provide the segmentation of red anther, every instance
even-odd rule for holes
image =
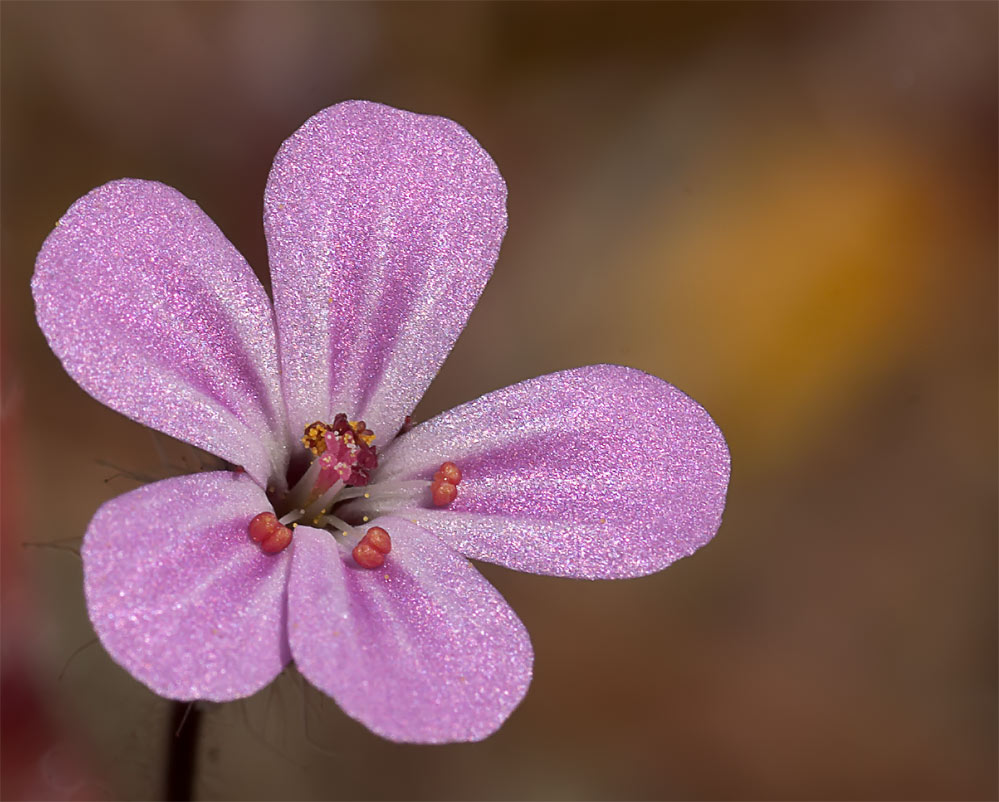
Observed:
[[[431,486],[433,501],[436,506],[446,506],[452,502],[457,496],[457,487],[450,482],[444,479],[440,479],[433,482]]]
[[[286,526],[280,525],[278,529],[261,543],[261,548],[265,553],[272,554],[276,554],[283,550],[291,543],[292,537],[292,530]]]
[[[391,539],[388,532],[382,528],[376,526],[370,528],[362,539],[362,542],[366,542],[383,555],[388,554],[391,550]]]
[[[449,461],[442,464],[434,475],[434,479],[441,478],[457,486],[460,482],[462,477],[461,471],[455,463]]]
[[[253,518],[250,522],[248,528],[249,535],[253,541],[260,543],[264,541],[278,531],[282,526],[273,512],[262,512]]]
[[[374,547],[365,536],[355,547],[352,552],[353,557],[356,563],[362,567],[369,569],[374,569],[383,565],[385,559],[385,555]]]

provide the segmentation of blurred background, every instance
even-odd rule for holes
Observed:
[[[456,119],[482,142],[508,181],[510,225],[497,270],[457,347],[417,411],[417,419],[536,374],[602,361],[632,365],[673,382],[708,408],[730,441],[734,471],[725,522],[712,544],[659,575],[611,584],[552,579],[481,567],[527,624],[536,650],[536,677],[527,698],[499,733],[479,745],[397,746],[373,736],[290,672],[249,701],[204,707],[195,794],[203,799],[995,799],[997,792],[997,11],[995,3],[691,4],[10,3],[2,5],[3,798],[8,799],[153,799],[161,796],[171,708],[116,666],[93,639],[82,596],[79,538],[99,504],[137,484],[103,463],[155,474],[160,464],[149,432],[88,398],[65,374],[35,324],[28,283],[40,244],[70,203],[93,187],[122,176],[162,180],[199,202],[266,281],[261,192],[279,144],[316,110],[359,97]]]

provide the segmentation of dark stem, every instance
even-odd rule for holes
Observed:
[[[169,802],[188,802],[192,799],[201,716],[201,712],[193,702],[176,701],[171,703],[172,712],[167,745],[168,756],[165,781],[165,798]]]

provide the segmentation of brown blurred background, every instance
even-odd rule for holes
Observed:
[[[65,208],[92,187],[122,176],[160,179],[198,201],[266,280],[261,191],[279,144],[315,111],[344,99],[364,98],[456,119],[484,144],[510,184],[510,228],[494,277],[453,354],[417,412],[420,418],[528,376],[594,362],[625,363],[660,375],[701,401],[730,439],[734,469],[726,520],[712,545],[655,577],[611,583],[556,580],[482,567],[532,631],[537,675],[526,700],[497,735],[478,745],[414,748],[380,741],[291,674],[248,701],[205,708],[195,793],[204,799],[589,799],[722,798],[995,799],[997,792],[997,33],[997,4],[566,4],[6,3],[2,6],[2,133],[4,798],[156,798],[160,795],[170,707],[116,666],[97,644],[69,657],[93,638],[83,601],[80,560],[71,550],[22,545],[79,538],[99,503],[136,485],[97,460],[154,473],[160,464],[148,432],[90,399],[65,375],[34,322],[29,283],[36,251]]]

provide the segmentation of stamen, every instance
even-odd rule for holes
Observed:
[[[346,489],[337,496],[338,501],[362,497],[369,498],[417,490],[422,490],[426,488],[428,483],[424,480],[405,480],[392,482],[380,482],[359,487],[354,487]]]
[[[329,512],[345,501],[363,496],[368,498],[372,495],[363,488],[369,484],[371,475],[378,467],[377,449],[372,443],[376,437],[363,420],[352,421],[343,413],[338,413],[330,424],[319,420],[305,427],[301,443],[313,455],[303,474],[287,494],[278,491],[276,502],[280,511],[288,511],[278,520],[273,513],[262,518],[252,527],[251,536],[271,553],[284,549],[291,540],[293,527],[300,524],[339,530],[345,534],[354,531],[350,524]],[[417,483],[425,487],[427,482]]]
[[[375,438],[374,434],[371,430],[366,428],[366,423],[362,420],[360,421],[349,421],[348,424],[352,428],[358,439],[362,441],[366,445],[370,446]]]
[[[449,461],[442,464],[438,470],[434,475],[434,479],[441,478],[455,485],[460,483],[462,475],[460,470],[455,463]]]
[[[388,554],[391,550],[391,539],[387,531],[381,527],[376,526],[370,528],[363,539],[368,540],[375,549],[383,554]]]
[[[302,518],[310,519],[316,518],[323,510],[327,509],[344,485],[342,481],[338,481],[331,486],[316,500],[309,505],[303,512]]]
[[[462,477],[460,469],[452,462],[444,462],[434,475],[431,487],[433,503],[437,506],[447,506],[457,498],[457,486]]]
[[[324,452],[326,447],[324,435],[328,429],[327,425],[320,421],[317,421],[305,427],[305,432],[301,440],[304,446],[316,456],[320,455]]]
[[[373,569],[380,567],[384,562],[384,556],[373,547],[369,542],[362,540],[352,551],[352,555],[356,563],[364,568]]]
[[[453,484],[445,480],[435,480],[431,487],[433,503],[437,506],[441,507],[446,506],[453,502],[457,496],[457,487]]]
[[[265,553],[272,554],[278,553],[286,548],[291,542],[293,536],[290,528],[286,527],[282,527],[261,543],[261,548]]]
[[[276,516],[273,512],[262,512],[253,518],[250,522],[248,528],[248,532],[251,538],[255,542],[260,543],[275,532],[281,525]]]
[[[275,554],[283,550],[292,542],[292,530],[279,521],[273,512],[262,512],[252,519],[248,527],[249,536],[255,542],[259,543],[262,550],[269,554]]]
[[[384,563],[385,557],[391,550],[391,539],[387,531],[380,527],[371,527],[361,540],[352,551],[352,555],[357,564],[365,568],[372,569],[381,567]]]
[[[342,519],[332,514],[325,514],[318,517],[319,524],[317,525],[324,527],[331,525],[342,532],[346,532],[352,529],[351,525]]]

